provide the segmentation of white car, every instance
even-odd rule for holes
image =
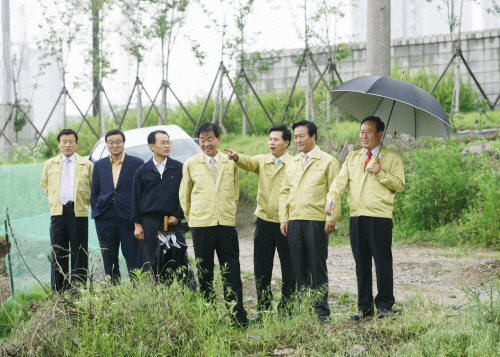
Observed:
[[[138,157],[146,161],[152,158],[153,154],[147,142],[147,138],[150,133],[156,130],[162,130],[167,132],[172,143],[170,157],[183,163],[190,157],[198,154],[201,150],[193,138],[192,138],[182,129],[176,125],[161,125],[141,128],[124,131],[125,137],[125,153]],[[105,157],[109,156],[109,152],[103,137],[95,144],[88,158],[93,162]]]

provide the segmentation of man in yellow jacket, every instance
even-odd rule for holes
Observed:
[[[286,153],[291,141],[291,132],[286,126],[280,125],[269,128],[268,146],[271,153],[250,157],[229,149],[223,149],[229,152],[228,158],[235,161],[238,167],[247,171],[254,172],[258,175],[258,184],[257,207],[255,211],[257,218],[254,236],[254,271],[258,302],[258,314],[256,320],[260,320],[262,312],[271,310],[272,297],[271,284],[275,251],[278,251],[281,266],[282,282],[282,297],[278,307],[278,312],[285,313],[291,296],[295,289],[295,277],[292,266],[287,238],[280,233],[279,211],[279,196],[286,167],[292,158]]]
[[[297,289],[302,290],[307,288],[318,289],[321,297],[317,302],[315,307],[319,321],[325,323],[329,321],[330,309],[328,303],[328,274],[326,262],[328,255],[328,235],[335,230],[335,221],[340,215],[327,217],[324,211],[328,189],[339,172],[339,162],[330,155],[324,152],[316,145],[317,135],[317,128],[314,123],[307,121],[301,121],[293,125],[295,143],[300,153],[292,158],[286,168],[279,200],[279,207],[280,227],[283,234],[287,235],[293,267],[296,277]]]
[[[233,320],[237,326],[242,327],[248,324],[247,313],[243,306],[242,299],[242,283],[240,273],[239,250],[238,236],[235,227],[235,220],[236,210],[239,198],[239,176],[237,166],[222,153],[217,150],[221,140],[219,125],[207,122],[198,127],[197,134],[202,152],[186,160],[183,166],[183,177],[181,183],[179,195],[181,205],[192,231],[195,256],[198,262],[198,274],[201,292],[207,300],[212,301],[215,293],[213,285],[214,273],[214,250],[217,254],[224,284],[224,295],[227,302],[235,302],[233,310],[235,314]]]
[[[64,129],[58,134],[57,141],[61,154],[45,162],[40,183],[48,197],[51,215],[50,235],[52,248],[51,259],[52,264],[51,271],[51,288],[55,291],[63,291],[68,288],[70,283],[67,277],[71,277],[71,283],[86,283],[88,263],[88,217],[91,183],[93,171],[93,164],[76,153],[78,142],[78,136],[76,132],[70,129]],[[69,258],[71,254],[71,270],[69,270]]]
[[[348,203],[350,208],[350,235],[351,245],[356,265],[356,271],[358,286],[358,311],[350,317],[354,320],[359,320],[365,317],[374,315],[374,304],[377,309],[378,318],[389,316],[395,300],[393,289],[392,242],[392,216],[395,193],[404,191],[405,181],[402,160],[398,154],[381,145],[381,140],[386,126],[379,117],[369,116],[362,121],[359,137],[363,148],[357,151],[351,152],[346,159],[339,174],[333,183],[328,194],[325,212],[329,214],[336,215],[332,210],[340,206],[340,200],[345,189],[349,187]],[[372,256],[375,263],[378,293],[374,300],[372,290]]]

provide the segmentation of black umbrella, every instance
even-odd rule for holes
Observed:
[[[405,133],[414,137],[433,136],[449,139],[449,130],[451,126],[444,110],[432,94],[405,81],[386,76],[361,76],[348,81],[331,90],[332,105],[340,108],[361,121],[368,116],[379,116],[386,125],[386,131],[393,131]]]
[[[175,230],[169,230],[167,221],[169,217],[165,217],[164,222],[161,222],[160,229],[158,232],[157,241],[157,248],[153,257],[152,268],[156,279],[169,284],[179,272],[181,276],[183,273],[182,269],[178,272],[179,268],[181,268],[181,262],[187,249],[187,245],[177,239]]]

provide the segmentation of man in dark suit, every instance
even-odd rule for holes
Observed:
[[[106,132],[105,139],[110,156],[99,160],[95,164],[93,174],[91,196],[92,218],[94,218],[99,241],[101,247],[105,272],[110,276],[114,283],[120,280],[119,259],[119,249],[121,244],[122,253],[125,259],[129,273],[133,270],[142,267],[142,258],[139,254],[139,241],[134,238],[134,225],[131,208],[133,179],[135,171],[144,163],[142,159],[124,153],[125,137],[123,132],[117,129]]]
[[[158,231],[163,231],[164,217],[168,216],[169,231],[175,232],[177,241],[186,244],[181,221],[185,216],[179,201],[179,189],[182,178],[182,163],[169,157],[172,145],[169,135],[165,131],[157,130],[149,134],[147,140],[154,157],[139,167],[135,174],[133,187],[132,218],[135,225],[134,235],[141,243],[141,249],[145,269],[153,272],[155,278],[159,278],[160,272],[155,260],[155,253],[158,248]],[[191,289],[195,289],[194,275],[189,270],[189,260],[186,252],[181,259],[182,277],[184,281]]]

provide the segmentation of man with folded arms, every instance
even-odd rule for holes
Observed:
[[[349,187],[348,201],[350,209],[350,235],[351,245],[356,265],[356,270],[358,290],[358,311],[352,315],[350,319],[357,320],[374,315],[374,304],[377,309],[377,316],[381,318],[389,316],[395,300],[393,288],[392,239],[392,230],[393,226],[392,217],[394,199],[395,193],[404,191],[405,181],[402,160],[397,153],[384,147],[381,143],[385,126],[379,117],[371,116],[362,120],[359,138],[363,148],[357,151],[351,152],[346,159],[339,174],[333,183],[328,194],[325,212],[329,215],[340,206],[340,200],[345,189]],[[372,257],[375,263],[378,292],[374,300],[372,289]]]
[[[339,214],[329,217],[325,215],[324,208],[328,190],[339,171],[339,164],[337,160],[323,151],[315,144],[318,136],[316,125],[309,121],[301,121],[293,125],[295,143],[300,153],[292,158],[286,168],[279,201],[280,205],[279,210],[280,224],[281,231],[288,239],[293,267],[296,277],[296,283],[299,291],[311,288],[319,291],[319,298],[315,306],[319,321],[326,324],[329,320],[330,310],[328,303],[328,275],[326,262],[328,254],[328,235],[335,230],[335,222]]]
[[[175,233],[177,241],[185,244],[184,230],[181,224],[184,214],[180,204],[178,192],[182,178],[182,163],[169,157],[173,145],[167,132],[160,130],[156,130],[148,134],[147,140],[148,145],[154,156],[138,168],[135,173],[132,191],[132,219],[135,225],[134,236],[140,240],[140,245],[144,270],[151,272],[157,281],[162,281],[163,267],[159,264],[160,254],[158,232],[163,231],[165,218],[168,217],[168,229]],[[187,287],[194,289],[194,281],[190,275],[187,251],[180,259],[181,277]]]
[[[285,312],[292,293],[295,289],[295,277],[292,266],[287,238],[281,232],[278,212],[279,206],[279,195],[285,170],[292,157],[286,152],[291,140],[291,131],[285,126],[272,126],[269,130],[268,146],[271,153],[250,157],[229,149],[225,149],[229,153],[228,158],[235,161],[238,168],[257,173],[258,177],[258,184],[257,207],[255,213],[257,217],[254,239],[254,271],[258,301],[258,314],[256,320],[260,320],[262,312],[271,310],[272,295],[271,282],[275,251],[278,250],[281,267],[282,279],[282,297],[277,309],[281,313]]]

